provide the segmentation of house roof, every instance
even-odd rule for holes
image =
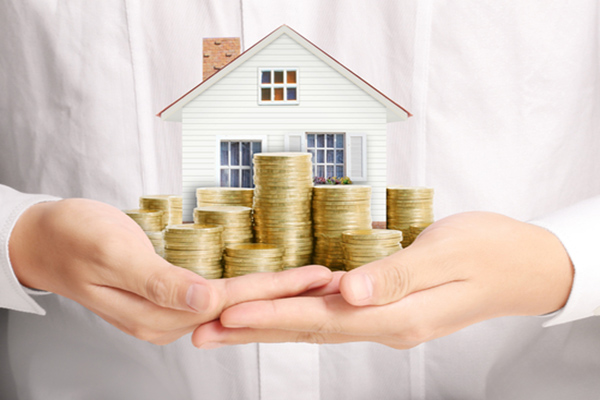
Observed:
[[[286,25],[282,25],[244,52],[234,59],[220,70],[193,88],[157,114],[161,119],[171,121],[181,121],[183,107],[223,78],[282,35],[286,34],[314,55],[362,89],[385,107],[387,111],[387,122],[401,121],[406,119],[412,115],[405,109],[353,72],[291,28]]]

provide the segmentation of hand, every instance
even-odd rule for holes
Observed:
[[[250,302],[234,306],[224,311],[220,319],[200,327],[193,333],[193,343],[200,347],[207,343],[211,346],[256,342],[291,342],[338,343],[358,341],[378,342],[399,349],[405,349],[451,333],[478,322],[496,317],[512,315],[539,315],[557,310],[566,303],[573,280],[573,266],[563,246],[555,236],[544,229],[493,213],[473,212],[454,215],[437,222],[424,231],[411,246],[391,256],[346,273],[321,290],[322,296],[306,297]]]
[[[269,273],[250,275],[232,279],[207,280],[192,272],[170,264],[156,254],[147,236],[133,220],[116,208],[95,201],[80,199],[70,199],[51,203],[42,203],[29,208],[18,220],[10,239],[9,254],[16,276],[22,284],[29,287],[53,292],[76,301],[126,333],[156,344],[167,344],[194,330],[198,325],[218,318],[223,309],[243,301],[276,298],[299,294],[311,288],[326,284],[331,280],[331,272],[323,267],[311,267],[287,271],[279,274]]]

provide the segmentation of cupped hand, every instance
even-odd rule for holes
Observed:
[[[223,309],[244,301],[276,298],[295,295],[328,283],[331,279],[331,272],[325,268],[316,266],[287,271],[279,274],[265,273],[220,280],[207,280],[192,272],[172,265],[156,254],[147,236],[133,220],[116,208],[96,201],[80,199],[70,199],[62,201],[37,204],[29,208],[17,221],[9,242],[9,255],[17,278],[25,286],[55,293],[76,301],[126,333],[156,344],[167,344],[192,331],[199,325],[217,319]]]
[[[222,313],[220,320],[203,325],[195,331],[192,340],[195,345],[201,347],[208,343],[210,347],[253,342],[292,342],[337,343],[360,341],[378,342],[395,348],[405,349],[451,333],[478,322],[496,317],[512,315],[540,315],[560,309],[567,302],[573,278],[573,267],[565,249],[554,235],[542,228],[493,213],[472,212],[459,214],[438,221],[423,232],[411,246],[393,255],[346,273],[322,289],[320,295],[250,302],[233,306]]]

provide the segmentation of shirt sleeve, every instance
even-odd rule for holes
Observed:
[[[31,295],[42,294],[46,294],[46,292],[29,289],[21,285],[13,271],[9,256],[9,241],[11,233],[17,221],[24,211],[33,205],[42,202],[59,200],[58,198],[46,195],[24,194],[4,185],[0,185],[0,308],[7,308],[13,310],[45,315],[45,311],[35,302]]]
[[[600,196],[584,201],[541,218],[529,222],[546,229],[556,235],[565,247],[574,267],[574,280],[570,295],[566,304],[562,309],[552,314],[552,318],[546,321],[543,326],[548,327],[589,317],[600,315],[600,236],[599,232],[600,226]]]

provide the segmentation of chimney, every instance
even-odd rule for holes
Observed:
[[[234,59],[240,54],[240,38],[203,38],[203,80],[207,79]]]

